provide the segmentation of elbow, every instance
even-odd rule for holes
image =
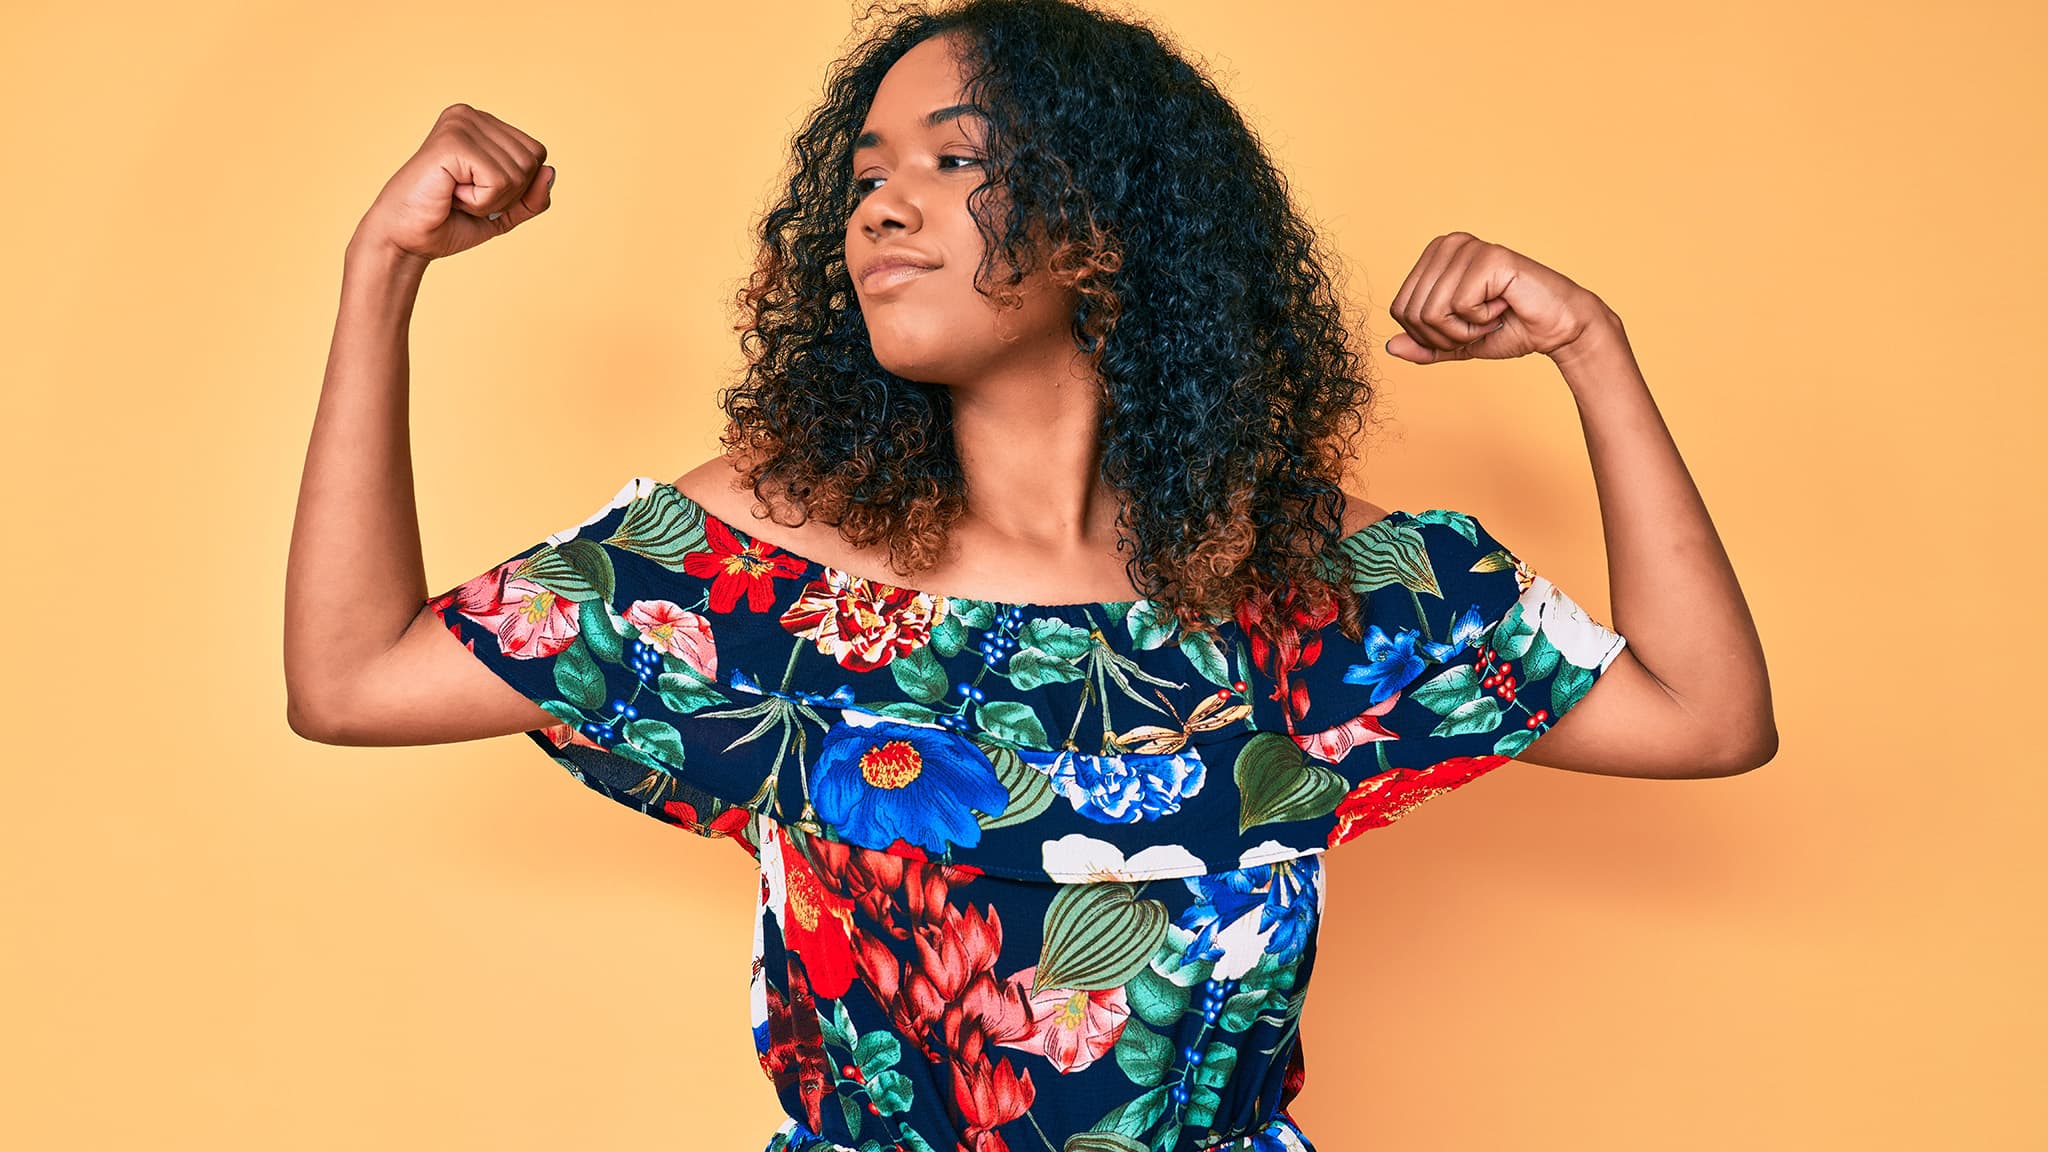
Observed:
[[[288,697],[286,709],[286,717],[288,725],[292,732],[303,739],[318,743],[333,743],[321,721],[301,707],[297,699]]]
[[[1738,775],[1762,767],[1774,758],[1778,749],[1778,735],[1774,723],[1751,740],[1734,746],[1700,775],[1708,777],[1717,777]]]
[[[316,709],[302,702],[302,697],[291,694],[288,689],[286,716],[288,725],[295,734],[306,740],[322,744],[345,745],[349,743],[346,732],[333,715],[334,709]]]

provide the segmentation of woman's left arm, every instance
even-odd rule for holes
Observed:
[[[1526,256],[1458,232],[1434,240],[1391,307],[1407,334],[1388,341],[1388,352],[1419,363],[1546,353],[1560,369],[1579,409],[1594,474],[1608,559],[1613,629],[1628,641],[1597,687],[1519,757],[1549,766],[1608,775],[1669,778],[1731,775],[1758,767],[1774,757],[1778,741],[1762,644],[1727,554],[1635,359],[1620,319],[1599,297]]]

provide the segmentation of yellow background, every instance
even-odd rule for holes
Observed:
[[[308,744],[286,727],[280,632],[286,543],[350,230],[449,102],[484,108],[544,140],[561,175],[550,213],[429,271],[413,325],[412,435],[430,583],[437,592],[586,515],[636,473],[671,478],[716,451],[715,394],[741,363],[727,302],[749,267],[751,222],[776,188],[788,138],[852,24],[846,2],[728,5],[15,5],[0,52],[5,191],[9,690],[17,720],[6,759],[0,1143],[23,1149],[759,1149],[781,1115],[747,1030],[752,860],[609,804],[513,736],[457,746],[373,749]],[[1609,619],[1598,510],[1573,401],[1547,359],[1418,367],[1384,355],[1392,295],[1431,237],[1462,228],[1560,269],[1616,308],[1734,561],[1769,654],[1782,750],[1754,774],[1674,784],[1516,766],[1332,857],[1328,919],[1304,1028],[1309,1082],[1294,1111],[1323,1150],[2040,1148],[2044,961],[2040,463],[2044,16],[2034,3],[1471,4],[1145,4],[1244,109],[1343,260],[1347,292],[1370,306],[1390,421],[1353,488],[1384,506],[1466,508],[1602,619]]]

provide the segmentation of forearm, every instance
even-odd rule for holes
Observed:
[[[1553,355],[1577,403],[1595,477],[1608,559],[1613,628],[1627,639],[1636,658],[1695,717],[1755,751],[1775,749],[1776,734],[1763,649],[1731,562],[1637,364],[1618,316],[1605,309],[1603,320]]]
[[[286,574],[284,657],[289,706],[295,727],[335,700],[353,675],[396,642],[428,596],[410,465],[408,410],[408,328],[426,264],[381,247],[351,243],[346,253],[338,314],[299,491]]]

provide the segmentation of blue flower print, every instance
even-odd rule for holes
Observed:
[[[1264,951],[1291,965],[1314,937],[1319,900],[1316,888],[1316,864],[1291,860],[1272,864],[1251,866],[1225,872],[1183,878],[1187,887],[1198,898],[1178,921],[1183,927],[1197,931],[1184,956],[1185,960],[1216,959],[1224,953],[1215,936],[1257,910],[1256,932],[1266,936]]]
[[[1181,799],[1198,795],[1206,779],[1206,764],[1192,748],[1171,754],[1134,753],[1121,755],[1092,755],[1070,750],[1055,752],[1020,748],[1019,757],[1047,776],[1078,813],[1100,823],[1133,823],[1152,820],[1179,811]]]
[[[849,711],[827,732],[810,781],[811,800],[820,819],[859,846],[882,849],[899,839],[935,854],[944,854],[952,844],[978,846],[982,829],[970,808],[995,817],[1007,810],[1010,798],[986,755],[967,738],[945,729]]]
[[[1402,629],[1390,637],[1376,624],[1369,627],[1364,646],[1370,663],[1350,665],[1343,677],[1343,682],[1370,686],[1368,706],[1378,704],[1419,677],[1430,662],[1443,662],[1460,652],[1484,634],[1488,625],[1478,605],[1472,605],[1454,622],[1449,640],[1442,642],[1423,641],[1418,630]]]

